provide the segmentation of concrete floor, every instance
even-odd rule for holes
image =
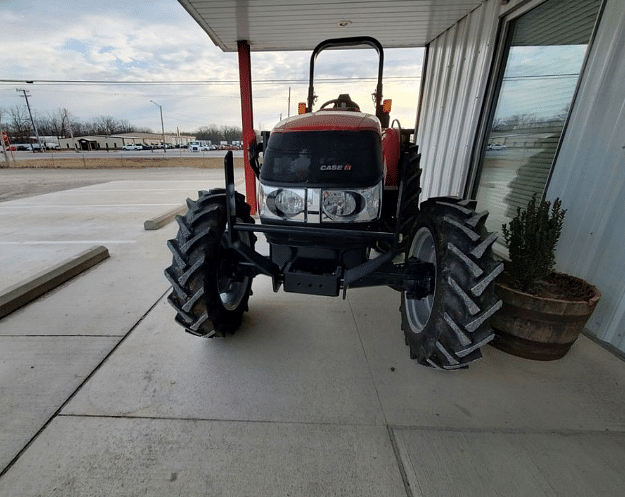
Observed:
[[[583,336],[563,360],[544,363],[518,359],[486,346],[483,360],[467,370],[451,373],[434,371],[411,362],[400,330],[399,295],[387,288],[351,290],[346,300],[272,292],[269,278],[257,277],[242,328],[232,338],[207,340],[185,334],[173,321],[174,312],[164,300],[170,286],[162,274],[171,257],[165,242],[176,234],[175,222],[157,231],[143,231],[143,222],[196,195],[197,190],[222,185],[222,171],[188,170],[163,173],[157,178],[115,181],[0,204],[0,286],[7,286],[93,245],[106,245],[112,257],[0,321],[0,496],[128,496],[482,496],[621,495],[625,486],[625,364]]]

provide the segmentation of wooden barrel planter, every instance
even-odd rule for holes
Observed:
[[[599,290],[583,280],[567,275],[557,275],[561,277],[571,278],[576,285],[585,285],[587,296],[582,300],[571,300],[541,297],[519,291],[506,284],[504,279],[495,283],[495,292],[503,302],[502,309],[491,318],[491,324],[495,332],[495,338],[490,344],[503,351],[522,358],[547,361],[561,358],[566,354],[579,336],[601,297]]]

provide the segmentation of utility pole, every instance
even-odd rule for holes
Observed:
[[[162,141],[164,153],[166,153],[165,135],[164,130],[163,117],[162,110],[162,106],[158,104],[152,100],[150,100],[150,102],[155,104],[160,109],[160,113],[162,130]]]
[[[289,87],[288,102],[288,113],[287,117],[290,117],[290,111],[291,93],[291,87]]]
[[[28,98],[31,95],[26,91],[28,90],[20,89],[16,89],[17,92],[23,92],[23,97],[25,98],[32,125],[35,132],[40,149],[43,153],[43,149],[39,135],[39,134],[34,121],[29,103]],[[33,153],[35,153],[35,150],[33,146],[32,149]]]
[[[75,151],[78,151],[76,147],[75,139],[73,133],[73,131],[70,120],[69,115],[66,109],[64,109],[64,118],[67,122],[67,126],[69,130],[72,141],[72,146]]]

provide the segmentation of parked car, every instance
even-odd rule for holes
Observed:
[[[16,145],[15,146],[17,151],[32,151],[32,149],[31,145],[27,144],[18,144]]]
[[[506,146],[501,144],[490,144],[487,146],[487,150],[491,150],[496,151],[505,150],[506,148]]]
[[[130,144],[122,146],[122,150],[129,151],[141,150],[141,148],[138,148],[138,146],[134,144]]]

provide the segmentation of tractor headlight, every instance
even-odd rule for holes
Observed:
[[[300,192],[284,189],[280,189],[274,198],[274,202],[277,212],[280,212],[289,218],[295,217],[296,216],[304,211],[304,195]]]
[[[295,221],[305,221],[305,203],[306,193],[305,189],[286,189],[266,186],[261,183],[259,186],[259,214],[261,218],[274,219],[279,219]]]
[[[331,222],[368,222],[377,219],[380,213],[383,186],[382,182],[370,188],[347,190],[338,189],[302,188],[284,188],[265,185],[259,182],[259,214],[262,219],[269,219],[312,223]]]
[[[322,217],[322,222],[362,222],[371,221],[377,219],[380,212],[382,192],[382,182],[373,187],[364,189],[352,190],[323,190]]]
[[[345,218],[350,216],[357,210],[357,200],[354,194],[350,192],[338,191],[323,191],[323,211],[324,215],[331,219],[340,218]]]

